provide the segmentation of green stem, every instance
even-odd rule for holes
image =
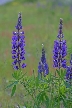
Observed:
[[[60,108],[60,78],[61,72],[59,68],[60,75],[59,76],[59,101],[58,99],[59,103],[59,108]]]
[[[26,90],[32,98],[34,100],[33,94],[29,91],[29,88],[27,88],[25,82],[21,82],[20,80],[21,85],[22,83],[23,85],[24,86]]]

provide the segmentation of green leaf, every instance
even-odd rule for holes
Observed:
[[[41,80],[42,78],[42,73],[39,73],[38,71],[38,79]]]
[[[35,82],[36,87],[40,86],[39,85],[39,80],[37,76]]]
[[[49,104],[49,99],[47,95],[45,93],[45,102],[46,108],[48,108]]]
[[[60,76],[63,81],[66,74],[66,70],[62,70],[61,68],[61,72]]]
[[[57,74],[60,76],[60,71],[56,69]]]
[[[19,81],[13,81],[13,83],[12,83],[5,88],[6,89],[12,87],[14,85],[18,84]]]
[[[20,72],[15,72],[11,75],[17,80],[18,80],[20,76]]]
[[[11,97],[13,96],[16,90],[16,85],[14,85],[12,90]]]
[[[16,78],[14,79],[19,80],[23,78],[27,72],[24,74],[20,71],[16,72],[18,71],[15,72],[12,74],[13,78]]]

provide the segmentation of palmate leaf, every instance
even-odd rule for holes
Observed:
[[[27,72],[24,74],[23,75],[22,71],[16,71],[12,74],[13,78],[16,78],[14,79],[19,80],[23,78]]]
[[[19,81],[10,81],[13,82],[4,89],[6,89],[12,87],[14,85],[18,84]]]
[[[45,107],[48,108],[49,103],[49,99],[45,92],[43,91],[41,92],[37,95],[37,104],[39,107],[41,103],[42,105],[43,103],[47,106]]]
[[[60,87],[60,92],[63,96],[66,92],[66,87],[64,83],[64,81],[62,81]]]
[[[40,103],[43,102],[43,98],[44,92],[40,92],[37,96],[36,99],[37,97],[37,103],[39,107],[40,105]]]
[[[8,85],[5,89],[9,88],[13,86],[12,92],[11,96],[13,96],[15,92],[16,88],[16,86],[19,82],[19,80],[23,78],[25,74],[22,74],[22,72],[17,72],[17,71],[13,73],[12,76],[17,80],[13,81],[9,81],[12,83]]]
[[[66,69],[62,70],[61,68],[61,72],[60,76],[62,80],[64,80],[66,73]]]
[[[12,89],[11,98],[13,96],[16,90],[16,85],[14,85]]]
[[[59,70],[56,69],[56,71],[61,80],[64,80],[66,74],[66,70],[61,69]]]
[[[47,95],[45,93],[45,102],[46,108],[48,108],[49,104],[49,99]]]
[[[18,72],[15,72],[12,74],[13,78],[18,79],[19,77],[19,76]]]

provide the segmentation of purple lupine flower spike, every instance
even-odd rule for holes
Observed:
[[[64,19],[60,18],[59,30],[57,38],[58,36],[59,39],[64,37],[62,30],[63,26],[63,20]]]
[[[44,72],[43,73],[45,77],[49,72],[49,68],[47,63],[46,62],[45,51],[43,43],[42,46],[42,56],[39,63],[38,68],[38,72],[40,73]]]
[[[71,55],[70,63],[72,66],[72,53]]]
[[[18,21],[16,26],[15,26],[17,30],[23,29],[22,28],[21,22],[22,24],[21,19],[22,21],[21,16],[22,18],[21,12],[19,12],[18,17]]]
[[[14,60],[12,64],[13,64],[13,68],[17,70],[23,68],[27,67],[26,66],[25,62],[24,64],[23,61],[24,59],[25,61],[25,48],[24,50],[25,44],[25,39],[24,41],[25,36],[24,35],[24,31],[19,32],[21,31],[19,30],[22,29],[21,20],[22,20],[21,15],[21,13],[19,13],[18,17],[18,21],[16,26],[17,32],[13,32],[12,41],[12,59]]]
[[[72,78],[72,55],[71,53],[70,65],[71,66],[67,66],[66,71],[66,78],[67,80],[71,80]]]
[[[66,40],[63,40],[64,35],[63,34],[62,30],[63,26],[63,21],[61,17],[60,19],[59,29],[58,36],[57,35],[58,39],[59,40],[55,40],[54,43],[53,56],[53,63],[54,63],[53,67],[56,67],[60,69],[61,67],[66,68],[66,61],[64,57],[67,55],[67,49]]]

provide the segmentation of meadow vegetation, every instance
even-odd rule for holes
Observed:
[[[36,77],[38,74],[38,63],[40,59],[41,56],[42,44],[44,44],[46,55],[47,62],[49,66],[49,73],[54,73],[55,69],[53,67],[53,58],[52,60],[53,54],[53,50],[54,40],[58,39],[57,38],[58,33],[59,19],[62,18],[63,18],[63,29],[64,39],[68,41],[67,42],[68,53],[66,57],[68,66],[69,64],[70,56],[72,49],[71,51],[72,35],[72,10],[70,10],[70,6],[65,5],[63,6],[55,5],[53,6],[52,2],[49,2],[42,0],[34,2],[22,2],[18,2],[21,0],[16,1],[16,0],[12,2],[2,6],[0,6],[0,104],[2,107],[3,108],[14,108],[15,105],[19,104],[23,106],[24,104],[24,89],[22,85],[18,85],[16,91],[15,95],[13,97],[9,96],[11,95],[11,89],[13,88],[5,89],[9,82],[12,78],[12,74],[14,71],[12,67],[11,41],[12,35],[13,35],[12,32],[16,30],[15,27],[15,26],[17,22],[17,17],[19,12],[22,12],[22,23],[23,29],[25,33],[25,38],[26,44],[25,48],[26,52],[25,56],[26,58],[25,62],[27,65],[27,67],[21,71],[23,71],[23,74],[27,72],[27,75],[30,77],[33,73],[33,69]],[[42,86],[41,84],[40,86]]]

